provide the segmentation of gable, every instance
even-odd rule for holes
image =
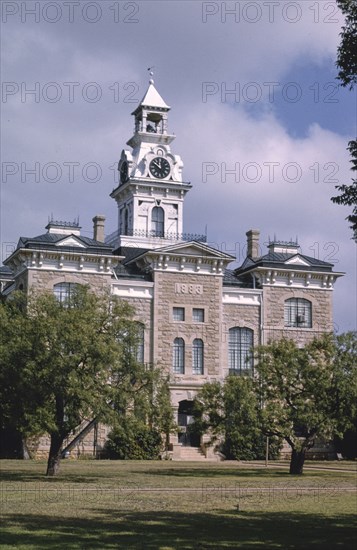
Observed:
[[[72,235],[70,236],[65,238],[56,243],[56,246],[75,247],[82,248],[87,248],[82,242]]]
[[[191,241],[191,242],[176,244],[167,246],[160,248],[155,249],[154,253],[162,254],[166,254],[184,256],[197,256],[201,257],[203,256],[207,258],[218,259],[233,261],[235,258],[228,254],[220,252],[220,251],[201,243]]]
[[[304,259],[299,255],[296,255],[289,259],[284,262],[285,265],[297,265],[310,267],[311,265],[309,262]]]

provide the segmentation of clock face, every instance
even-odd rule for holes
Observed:
[[[120,171],[120,177],[121,183],[125,183],[128,179],[128,165],[126,161],[124,161],[121,166]]]
[[[152,175],[156,178],[162,179],[168,176],[170,172],[170,165],[168,161],[164,158],[162,157],[156,157],[150,162],[149,169]]]

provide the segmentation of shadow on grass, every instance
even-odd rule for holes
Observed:
[[[268,469],[264,470],[260,469],[232,468],[210,468],[209,466],[206,468],[187,468],[185,465],[185,468],[176,467],[161,469],[163,470],[155,469],[148,469],[145,471],[134,471],[132,472],[149,475],[168,476],[205,478],[210,477],[210,478],[215,477],[247,477],[270,478],[274,477],[279,478],[293,477],[286,471],[276,470],[276,471]],[[296,476],[300,478],[302,476]]]
[[[91,477],[85,474],[76,473],[72,473],[68,471],[59,473],[58,476],[52,477],[46,477],[46,467],[45,465],[42,472],[25,470],[21,471],[17,470],[16,471],[4,470],[0,470],[0,482],[4,483],[15,482],[19,482],[23,483],[28,482],[36,482],[61,483],[65,482],[72,483],[98,483],[98,477]]]
[[[187,549],[203,550],[257,548],[282,549],[338,549],[355,550],[356,539],[352,515],[344,515],[326,517],[316,514],[273,512],[229,512],[221,510],[214,510],[209,513],[182,513],[170,511],[124,512],[115,509],[94,511],[97,515],[90,519],[27,515],[21,516],[4,514],[2,546],[61,549],[65,548],[74,549],[118,548],[129,549],[158,549],[162,548],[178,550]],[[10,532],[20,527],[20,532]]]

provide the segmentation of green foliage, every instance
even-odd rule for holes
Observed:
[[[338,78],[344,87],[348,86],[352,90],[357,83],[357,4],[356,0],[337,0],[338,5],[345,17],[345,24],[342,28],[341,37],[341,42],[337,54],[337,65],[339,69]],[[357,180],[352,178],[352,184],[349,185],[345,184],[335,187],[341,194],[331,198],[333,202],[340,205],[353,206],[352,213],[345,218],[349,221],[353,234],[353,238],[357,243]],[[357,170],[357,141],[353,140],[348,143],[348,149],[351,153],[352,171]]]
[[[121,424],[116,426],[108,435],[108,440],[106,444],[106,451],[110,459],[132,460],[145,460],[158,459],[162,448],[162,439],[158,429],[151,427],[132,416],[129,416],[122,419]]]
[[[125,302],[119,301],[105,293],[99,295],[92,293],[87,287],[81,286],[71,297],[70,303],[61,303],[50,293],[30,295],[27,301],[23,293],[15,294],[0,307],[1,332],[0,337],[0,375],[1,427],[15,427],[25,436],[36,435],[46,432],[51,436],[50,458],[58,461],[63,440],[84,420],[99,416],[108,421],[115,415],[115,408],[126,408],[132,404],[139,408],[141,392],[152,384],[152,373],[136,362],[133,350],[137,341],[137,325],[132,319],[133,309]]]
[[[345,430],[353,427],[353,420],[356,414],[357,392],[357,342],[356,333],[349,333],[339,336],[326,335],[319,339],[315,339],[301,349],[291,339],[274,342],[259,349],[258,354],[257,370],[259,377],[258,391],[263,405],[262,417],[265,434],[283,438],[288,442],[294,452],[304,455],[305,451],[313,446],[316,438],[332,439],[335,435],[342,436]]]
[[[352,184],[348,185],[344,184],[335,187],[340,193],[340,194],[331,198],[332,202],[340,205],[353,206],[352,214],[348,215],[346,219],[350,222],[350,227],[353,232],[353,238],[357,243],[357,179],[352,179]],[[349,143],[348,150],[350,151],[352,158],[351,162],[353,166],[352,167],[352,171],[357,171],[357,141],[350,141]]]
[[[337,54],[337,65],[339,69],[338,77],[344,87],[349,86],[351,90],[357,82],[357,4],[356,0],[337,0],[337,5],[345,16],[345,24],[342,28],[342,32],[340,33],[341,41]]]
[[[227,459],[250,460],[264,458],[266,441],[261,429],[260,408],[254,389],[254,382],[252,378],[244,376],[235,376],[231,375],[221,384],[217,382],[206,384],[198,394],[195,405],[195,424],[202,433],[211,433],[212,440],[223,439],[221,450]],[[270,458],[276,458],[280,447],[278,438],[273,438],[270,445]]]

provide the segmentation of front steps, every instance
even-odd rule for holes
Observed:
[[[216,458],[207,458],[203,452],[200,447],[187,447],[183,446],[179,448],[180,452],[178,457],[173,458],[173,460],[178,461],[182,461],[205,462],[209,462],[213,461],[215,462],[220,459]]]

